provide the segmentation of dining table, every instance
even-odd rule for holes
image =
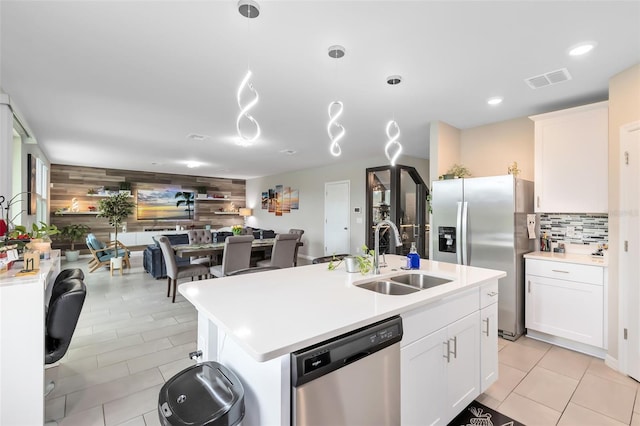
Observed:
[[[223,254],[225,243],[224,242],[191,244],[185,244],[173,245],[172,247],[178,257],[185,258],[203,256],[213,256]],[[252,252],[266,251],[272,248],[276,240],[275,238],[268,238],[264,239],[254,239],[252,242]]]

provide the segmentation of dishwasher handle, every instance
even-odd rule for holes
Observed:
[[[356,361],[365,357],[372,354],[368,351],[365,352],[361,352],[344,359],[343,364],[346,365]]]

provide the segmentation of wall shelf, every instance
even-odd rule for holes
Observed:
[[[239,215],[239,212],[214,212],[215,215]]]
[[[97,215],[100,213],[98,212],[93,212],[88,211],[84,212],[60,212],[53,214],[57,216],[74,215]]]

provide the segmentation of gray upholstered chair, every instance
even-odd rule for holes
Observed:
[[[189,244],[208,244],[213,242],[213,238],[211,230],[201,229],[197,229],[195,230],[189,230],[188,232]],[[211,256],[190,256],[190,264],[199,264],[203,265],[207,267],[211,266],[212,262]]]
[[[226,237],[222,261],[221,265],[215,265],[210,268],[210,273],[215,277],[223,277],[234,271],[241,269],[249,268],[251,255],[252,242],[254,239],[253,235],[242,235],[240,236],[234,236]]]
[[[298,243],[301,243],[301,238],[305,231],[301,229],[290,228],[288,233],[293,234],[297,234],[298,236]],[[300,245],[301,244],[297,244],[295,249],[294,258],[294,266],[297,266],[298,254],[298,249]]]
[[[198,276],[200,280],[203,276],[208,276],[209,268],[203,265],[193,264],[178,266],[176,262],[175,255],[168,238],[165,236],[160,236],[156,238],[161,248],[166,267],[167,277],[167,297],[170,296],[171,287],[173,287],[173,295],[172,302],[175,303],[177,280],[181,278],[189,277],[192,279],[196,276]]]
[[[299,236],[298,234],[278,234],[276,237],[272,252],[271,258],[257,262],[256,266],[277,266],[281,268],[288,268],[294,266],[294,258]]]

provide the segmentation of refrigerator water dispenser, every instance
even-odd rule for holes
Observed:
[[[440,226],[438,228],[439,238],[439,242],[438,246],[440,252],[456,253],[456,227],[446,227]]]

